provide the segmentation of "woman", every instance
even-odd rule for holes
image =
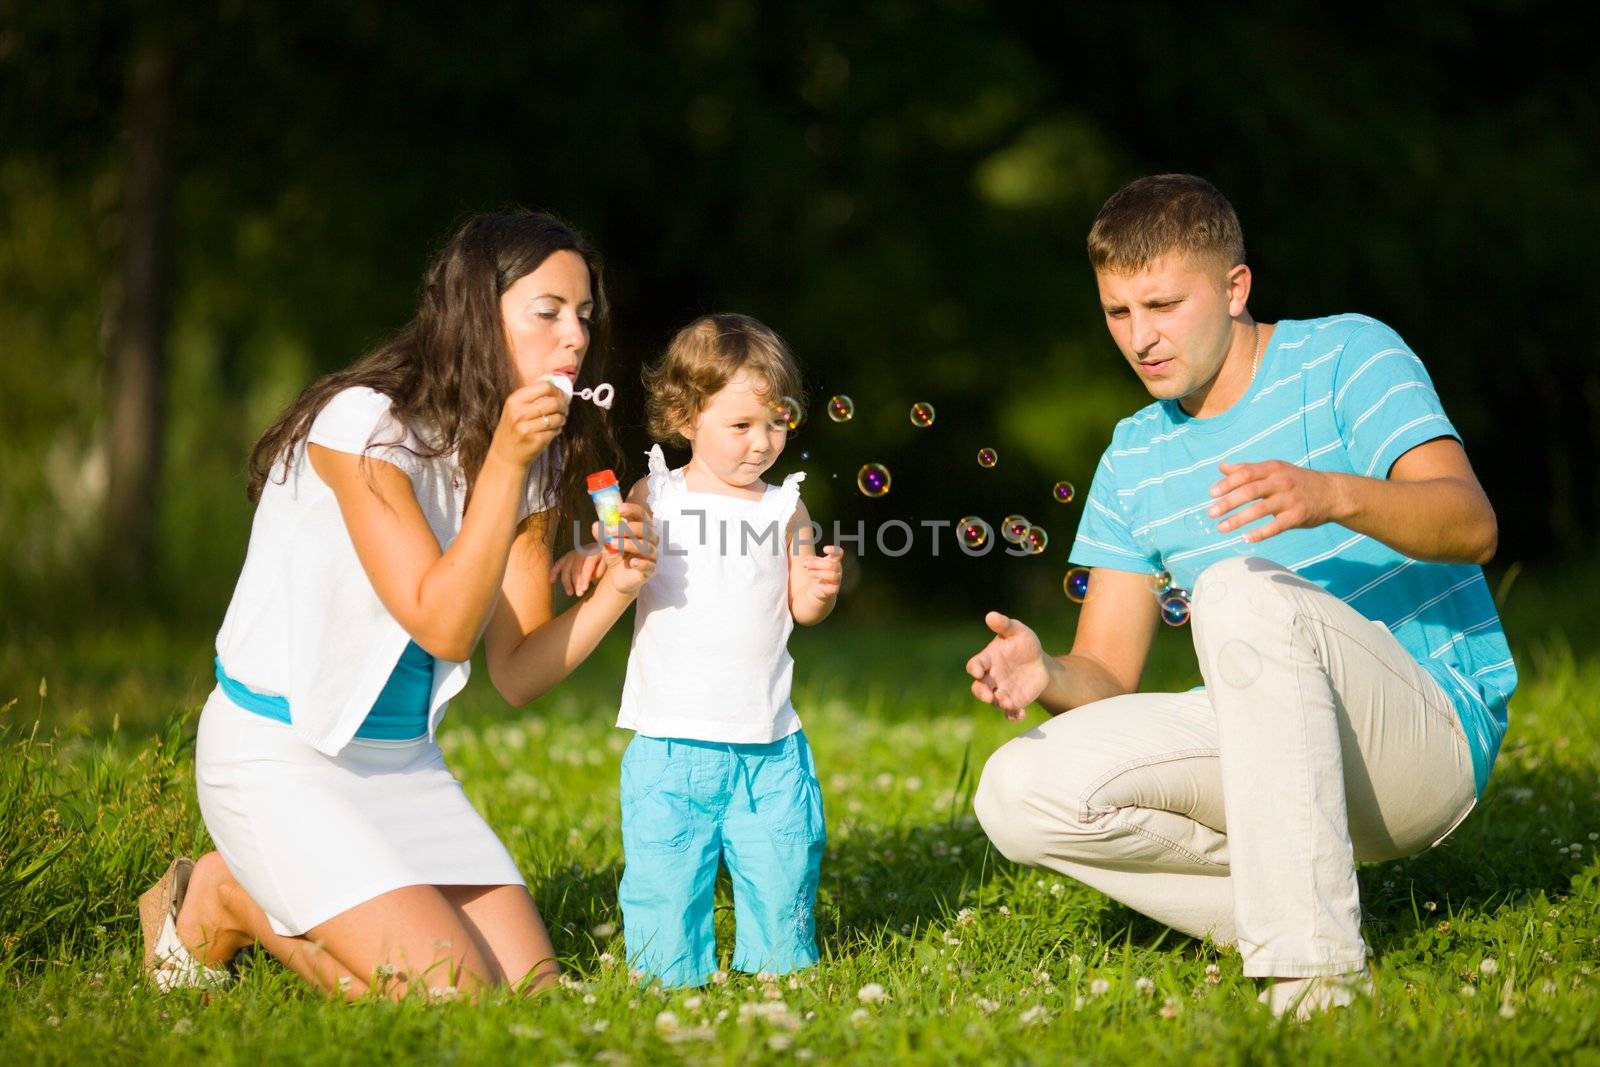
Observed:
[[[200,808],[218,849],[193,864],[180,858],[140,901],[148,967],[161,988],[214,981],[237,950],[256,942],[316,986],[354,999],[373,987],[398,998],[415,986],[437,993],[469,992],[503,983],[536,988],[557,973],[550,938],[511,857],[450,776],[434,738],[445,705],[465,684],[471,655],[481,635],[492,681],[509,703],[523,705],[557,684],[590,653],[653,572],[657,550],[642,507],[626,506],[627,533],[592,595],[554,617],[549,570],[555,532],[588,508],[584,474],[615,463],[616,449],[598,408],[570,402],[548,379],[597,383],[601,366],[585,358],[606,310],[598,258],[580,236],[552,216],[527,212],[474,217],[448,242],[426,274],[417,315],[397,336],[348,368],[311,385],[261,438],[251,456],[249,495],[258,502],[246,560],[217,642],[217,685],[201,715],[196,753]]]

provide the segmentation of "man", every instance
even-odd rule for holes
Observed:
[[[1393,330],[1361,314],[1261,325],[1246,309],[1252,280],[1235,211],[1212,185],[1191,175],[1140,178],[1110,197],[1093,223],[1087,244],[1110,334],[1156,402],[1118,424],[1095,475],[1070,559],[1092,570],[1071,652],[1052,658],[1023,623],[991,611],[985,621],[996,636],[968,664],[974,694],[1018,720],[1035,700],[1055,717],[1004,745],[988,760],[974,801],[978,818],[998,849],[1010,859],[1063,872],[1184,933],[1239,946],[1245,975],[1270,980],[1260,999],[1302,1018],[1370,989],[1354,863],[1404,856],[1438,844],[1469,812],[1482,792],[1504,731],[1516,674],[1481,567],[1496,550],[1497,521],[1421,363]],[[1137,692],[1160,612],[1152,575],[1192,591],[1192,633],[1205,688],[1175,695]]]

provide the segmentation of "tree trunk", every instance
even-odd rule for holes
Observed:
[[[156,36],[135,44],[130,64],[123,130],[126,155],[124,202],[124,248],[107,348],[108,482],[104,516],[104,556],[112,574],[136,587],[151,574],[156,558],[159,489],[165,426],[166,346],[171,310],[171,253],[173,60],[168,45]]]

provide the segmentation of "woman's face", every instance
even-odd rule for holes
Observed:
[[[516,387],[526,387],[553,373],[575,382],[589,345],[593,304],[589,271],[582,257],[569,249],[554,252],[534,270],[515,281],[500,298],[501,311]]]

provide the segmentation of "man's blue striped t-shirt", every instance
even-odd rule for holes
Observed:
[[[1471,749],[1477,790],[1481,795],[1507,726],[1507,705],[1518,676],[1483,571],[1476,565],[1420,562],[1338,524],[1289,531],[1248,546],[1241,535],[1269,521],[1268,517],[1223,535],[1207,512],[1221,462],[1287,461],[1316,470],[1385,478],[1396,459],[1419,444],[1445,436],[1459,439],[1420,360],[1392,329],[1368,316],[1349,314],[1313,320],[1278,322],[1248,392],[1228,410],[1211,418],[1193,418],[1175,401],[1158,401],[1118,423],[1094,477],[1070,559],[1077,565],[1149,573],[1167,570],[1175,585],[1190,590],[1205,567],[1231,555],[1254,555],[1274,561],[1315,583],[1388,629],[1452,699]]]

